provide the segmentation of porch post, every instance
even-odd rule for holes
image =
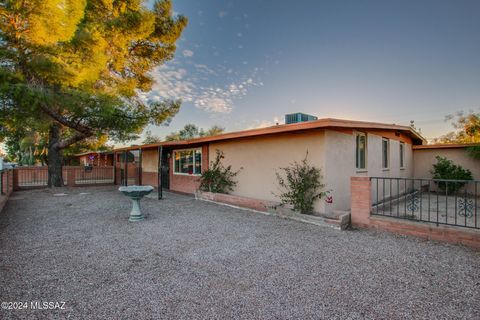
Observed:
[[[158,194],[158,198],[159,200],[163,198],[162,176],[162,164],[163,152],[163,148],[164,147],[160,146],[158,148],[158,167],[157,172]]]
[[[115,151],[113,154],[113,162],[112,160],[113,166],[113,180],[115,186],[117,183],[117,178],[116,180],[117,175],[116,162],[117,155]]]
[[[128,159],[127,154],[128,156],[128,150],[125,150],[123,155],[124,157],[124,180],[123,182],[124,186],[128,186]]]
[[[142,170],[143,172],[142,165],[142,150],[140,147],[139,152],[139,159],[138,176],[138,184],[141,185],[142,185]]]

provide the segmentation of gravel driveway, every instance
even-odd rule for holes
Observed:
[[[28,302],[28,310],[0,310],[0,319],[172,319],[227,319],[232,318],[261,319],[480,319],[480,253],[468,248],[372,231],[351,231],[343,232],[205,202],[199,202],[190,197],[167,193],[164,200],[142,199],[143,211],[149,214],[147,220],[134,223],[127,222],[131,202],[112,187],[60,189],[67,196],[55,196],[48,190],[15,192],[0,216],[0,301]],[[64,310],[31,310],[30,302],[65,302]]]

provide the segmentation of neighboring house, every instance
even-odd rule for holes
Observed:
[[[158,186],[159,176],[163,188],[185,193],[194,193],[199,184],[199,177],[215,157],[217,149],[224,152],[223,165],[232,165],[233,170],[243,168],[236,178],[238,183],[232,194],[249,198],[272,201],[280,200],[274,195],[279,192],[275,173],[293,162],[303,160],[308,150],[308,162],[322,170],[323,180],[334,199],[333,208],[339,210],[348,210],[350,206],[350,177],[359,175],[370,176],[412,178],[414,173],[413,162],[413,147],[425,143],[424,138],[411,127],[391,124],[333,119],[322,119],[312,121],[274,126],[265,128],[241,131],[183,141],[173,141],[118,149],[114,150],[117,170],[117,183],[121,183],[127,167],[127,175],[130,179],[132,171],[141,173],[135,183]],[[324,201],[318,201],[315,206],[315,211],[324,213]],[[130,163],[126,166],[123,161],[125,152],[139,154],[139,156],[126,156]],[[134,164],[138,170],[131,170]]]
[[[113,166],[113,154],[115,154],[111,151],[102,151],[96,152],[92,151],[88,151],[80,154],[75,155],[79,160],[80,165],[89,166]]]

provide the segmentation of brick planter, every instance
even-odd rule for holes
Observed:
[[[214,193],[201,191],[196,190],[195,194],[196,200],[212,201],[231,205],[250,209],[263,212],[269,212],[269,208],[279,204],[274,202],[256,199],[227,194]]]
[[[291,209],[285,206],[281,206],[279,202],[268,201],[226,194],[212,193],[210,192],[196,191],[195,195],[197,200],[209,201],[231,205],[267,213],[278,216],[282,218],[303,222],[316,225],[330,227],[339,230],[345,230],[350,225],[350,212],[344,212],[336,211],[334,215],[329,217],[302,214]]]

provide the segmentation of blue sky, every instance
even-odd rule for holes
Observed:
[[[480,111],[480,1],[304,1],[255,1],[173,0],[174,11],[189,17],[189,24],[179,42],[175,59],[153,72],[158,82],[148,96],[153,99],[180,98],[184,101],[180,112],[168,127],[149,127],[152,132],[162,137],[190,122],[206,128],[216,123],[232,131],[274,124],[275,118],[282,122],[285,113],[304,112],[318,116],[406,124],[413,119],[426,138],[432,138],[451,131],[451,125],[444,121],[445,115],[462,110]]]

